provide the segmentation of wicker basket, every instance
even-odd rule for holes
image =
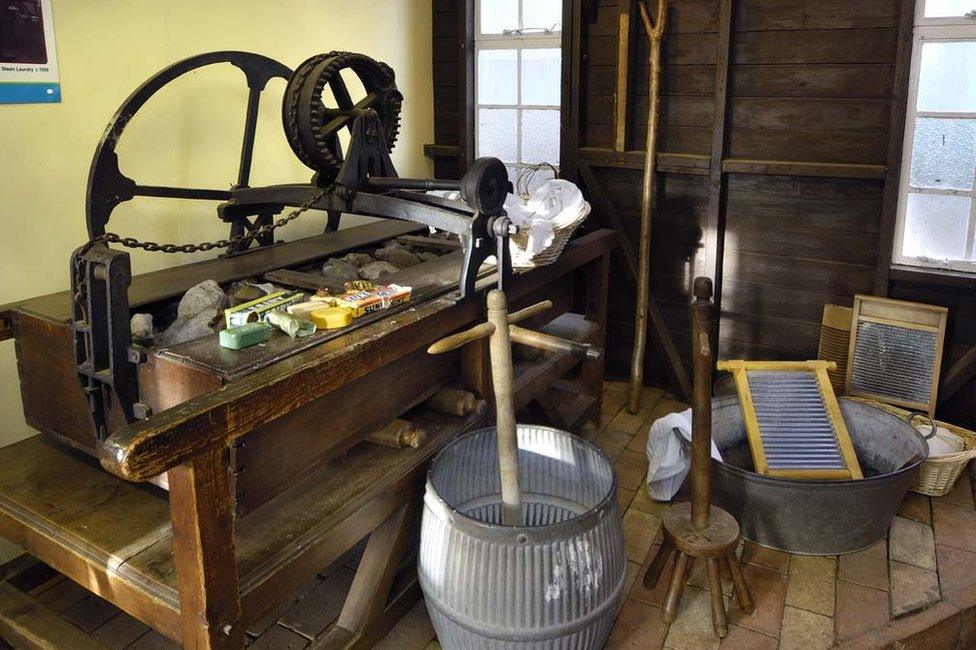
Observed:
[[[955,425],[936,420],[930,420],[936,427],[941,427],[963,440],[963,451],[931,457],[922,463],[910,489],[924,495],[936,497],[944,496],[952,491],[956,482],[971,460],[976,457],[976,433]],[[913,412],[890,405],[862,398],[852,397],[850,399],[867,403],[913,423],[916,417],[922,417],[928,421],[928,416],[917,412]]]
[[[553,229],[554,233],[552,242],[542,250],[534,254],[528,251],[528,232],[520,232],[510,237],[512,261],[513,268],[517,270],[526,270],[551,264],[557,260],[577,229],[587,217],[590,211],[590,204],[585,202],[578,214],[573,220]],[[558,178],[557,170],[551,164],[543,163],[526,169],[517,177],[516,190],[524,199],[529,193],[529,188],[535,175],[545,170],[550,170],[553,178]]]

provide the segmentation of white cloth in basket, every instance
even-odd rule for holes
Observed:
[[[571,223],[579,218],[581,211],[589,212],[589,206],[584,199],[582,193],[574,183],[563,179],[552,179],[541,185],[525,199],[512,193],[508,195],[504,204],[505,211],[512,222],[528,235],[528,243],[524,251],[515,249],[513,244],[513,255],[534,255],[544,250],[553,243],[555,229]],[[430,194],[454,200],[461,200],[457,191],[431,191]]]

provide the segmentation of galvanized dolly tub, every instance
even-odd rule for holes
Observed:
[[[509,315],[504,292],[495,289],[488,294],[488,322],[436,342],[428,351],[441,354],[488,335],[497,412],[496,425],[461,436],[439,453],[429,472],[425,496],[418,571],[420,582],[439,641],[446,648],[600,648],[610,633],[624,585],[626,566],[614,474],[609,459],[595,446],[566,432],[542,426],[516,425],[512,396],[511,343],[591,357],[600,353],[597,349],[519,327],[515,324],[552,306],[544,302]]]

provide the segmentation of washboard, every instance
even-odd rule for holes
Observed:
[[[836,369],[836,363],[823,361],[789,362],[732,360],[717,363],[718,369],[733,372],[756,473],[798,479],[859,479],[863,476],[827,372]]]
[[[856,294],[853,309],[853,319],[846,379],[846,394],[926,412],[931,418],[935,413],[948,310],[942,307]]]

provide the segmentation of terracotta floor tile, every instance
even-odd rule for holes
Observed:
[[[248,647],[257,650],[299,650],[306,647],[311,642],[307,638],[291,630],[276,624],[270,628],[259,637]]]
[[[782,573],[786,573],[789,567],[790,555],[782,551],[766,548],[752,542],[747,541],[743,543],[741,558],[741,563],[768,568]]]
[[[940,599],[940,592],[937,573],[908,564],[892,561],[890,565],[891,593],[891,617],[897,617],[926,607]]]
[[[643,563],[659,527],[661,523],[661,518],[631,509],[623,517],[622,521],[626,556],[628,560],[638,563]]]
[[[964,472],[957,481],[952,491],[944,497],[941,498],[946,502],[963,507],[974,508],[972,483],[969,479],[968,472]]]
[[[628,409],[623,407],[606,426],[607,430],[619,432],[632,436],[636,434],[647,418],[649,414],[639,412],[635,414],[630,413]]]
[[[641,571],[641,565],[636,562],[627,561],[625,582],[621,594],[621,601],[620,605],[622,606],[623,602],[631,592],[635,583],[639,577],[643,575]]]
[[[933,571],[936,571],[935,543],[932,530],[929,525],[900,516],[896,516],[892,522],[889,533],[889,555],[891,560],[902,562]]]
[[[614,392],[621,392],[626,395],[629,389],[629,383],[625,381],[605,381],[603,384],[606,393],[610,391]]]
[[[838,578],[864,586],[887,591],[888,587],[888,568],[887,545],[885,540],[881,540],[868,549],[840,556],[838,560]]]
[[[971,552],[976,552],[976,527],[976,510],[955,506],[934,498],[932,505],[934,517],[935,531],[935,543],[943,544]]]
[[[834,598],[836,567],[836,558],[832,556],[823,557],[793,555],[790,560],[789,579],[786,597],[786,605],[829,616],[834,614]]]
[[[659,402],[655,406],[651,412],[648,420],[648,424],[652,423],[656,420],[670,413],[681,412],[686,410],[690,407],[686,403],[665,397]]]
[[[648,468],[648,462],[645,456],[624,448],[614,463],[614,467],[617,477],[618,485],[623,488],[630,490],[635,490],[644,484]]]
[[[424,648],[437,637],[428,615],[425,603],[421,599],[374,647],[377,650],[411,650]]]
[[[703,650],[709,648],[718,648],[721,639],[715,634],[711,619],[710,598],[709,593],[702,589],[688,585],[684,590],[675,621],[670,626],[665,642],[666,647],[676,650]]]
[[[607,456],[612,463],[624,449],[630,440],[630,435],[616,431],[605,429],[599,433],[593,441]]]
[[[647,491],[646,482],[637,488],[635,496],[631,503],[630,507],[646,513],[661,516],[672,506],[672,502],[662,502],[651,499]]]
[[[628,444],[627,449],[636,453],[646,456],[647,443],[649,435],[650,428],[652,420],[647,419]]]
[[[779,650],[822,650],[833,646],[833,621],[830,617],[787,606],[784,611]]]
[[[938,560],[938,570],[942,592],[947,593],[976,584],[976,554],[940,544],[935,547]]]
[[[604,417],[610,419],[618,413],[624,406],[627,400],[626,393],[615,391],[604,391],[601,407],[601,412]]]
[[[628,509],[635,495],[635,491],[624,489],[618,486],[617,491],[618,504],[621,514],[625,513]]]
[[[651,606],[642,602],[630,599],[625,602],[616,621],[610,637],[606,645],[607,649],[623,649],[628,648],[646,650],[654,650],[661,647],[667,634],[668,626],[661,619],[661,608]]]
[[[776,650],[778,642],[776,638],[768,636],[752,630],[734,625],[729,625],[729,635],[722,641],[720,645],[721,650]]]
[[[746,615],[739,609],[737,603],[733,602],[730,614],[730,622],[771,636],[779,636],[785,603],[787,586],[787,576],[771,569],[749,565],[742,565],[745,580],[755,605],[753,613]]]
[[[836,588],[835,631],[837,641],[844,641],[857,636],[872,628],[884,625],[889,619],[889,611],[888,594],[884,591],[841,580],[837,580]]]
[[[913,492],[908,492],[905,497],[898,511],[899,515],[928,524],[932,523],[930,498],[926,496]]]

